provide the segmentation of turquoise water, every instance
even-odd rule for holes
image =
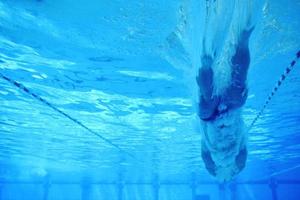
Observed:
[[[204,199],[272,199],[271,183],[278,183],[277,199],[299,199],[300,161],[299,151],[300,113],[299,92],[300,86],[299,65],[291,72],[249,134],[249,154],[246,168],[238,177],[229,183],[221,184],[208,174],[201,158],[201,129],[195,105],[197,89],[195,77],[197,55],[203,34],[206,6],[206,1],[182,0],[120,1],[46,0],[42,1],[0,0],[0,7],[0,195],[0,199],[8,200],[31,199],[123,199],[136,200],[169,199],[173,200]],[[251,62],[248,75],[249,96],[243,110],[243,117],[247,127],[251,124],[283,72],[295,57],[300,45],[300,2],[296,0],[289,1],[278,0],[274,1],[253,1],[253,21],[255,28],[250,42]],[[225,32],[229,21],[228,13],[240,7],[233,7],[234,3],[226,3],[219,1],[207,1],[216,4],[227,11],[216,20],[224,21],[224,27],[212,27],[212,31],[218,28]],[[20,83],[19,88],[12,83]],[[220,40],[217,46],[226,41]]]

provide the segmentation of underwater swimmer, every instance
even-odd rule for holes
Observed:
[[[241,108],[246,101],[248,92],[246,82],[248,69],[250,62],[250,56],[248,44],[251,33],[253,28],[241,31],[238,36],[236,44],[234,47],[233,55],[230,60],[230,67],[231,71],[230,80],[230,84],[226,87],[222,93],[218,94],[215,93],[214,69],[213,66],[216,65],[215,58],[215,54],[210,54],[204,51],[201,57],[201,66],[198,71],[197,82],[199,89],[200,96],[199,94],[198,114],[202,124],[203,129],[202,144],[202,158],[209,173],[216,177],[221,181],[225,181],[230,180],[242,170],[245,166],[247,155],[247,148],[246,144],[247,138],[246,134],[243,129],[243,120],[241,116]]]

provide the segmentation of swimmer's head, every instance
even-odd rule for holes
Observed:
[[[205,166],[209,173],[214,176],[220,181],[228,181],[232,179],[244,169],[246,163],[247,157],[247,148],[245,147],[239,151],[238,155],[234,156],[232,162],[231,162],[224,164],[222,162],[214,161],[212,158],[212,154],[208,151],[207,151],[202,148],[202,158],[205,164]]]
[[[246,135],[244,131],[243,124],[239,111],[231,111],[226,113],[225,113],[214,120],[209,122],[204,122],[203,127],[204,133],[202,139],[202,157],[205,164],[206,168],[210,174],[214,176],[221,181],[226,181],[230,180],[235,177],[238,173],[242,171],[245,165],[247,158]]]

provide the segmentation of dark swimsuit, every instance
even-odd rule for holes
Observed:
[[[234,109],[241,107],[244,105],[247,98],[248,92],[246,84],[247,73],[250,62],[250,55],[248,46],[249,38],[254,28],[253,26],[249,30],[245,30],[241,33],[238,44],[236,47],[235,53],[231,59],[232,68],[231,78],[232,82],[230,86],[226,89],[224,93],[218,96],[213,95],[213,89],[214,85],[212,64],[213,65],[214,56],[207,54],[203,54],[201,61],[202,66],[199,70],[197,79],[197,83],[200,89],[200,93],[202,93],[199,98],[199,103],[198,107],[199,109],[198,114],[201,120],[206,121],[211,121],[216,119],[222,114]]]
[[[222,96],[213,96],[210,100],[206,100],[203,96],[202,94],[200,97],[200,101],[198,107],[199,109],[198,114],[201,120],[206,121],[212,121],[219,117],[220,115],[229,111],[240,107],[243,106],[247,98],[247,95],[248,91],[246,87],[241,87],[233,85],[231,85],[224,93]]]
[[[197,78],[197,83],[200,89],[199,105],[198,106],[199,109],[198,114],[201,120],[205,121],[209,121],[214,120],[219,116],[224,113],[230,110],[238,108],[244,105],[247,98],[248,92],[246,84],[246,77],[250,61],[249,50],[244,43],[243,45],[237,47],[237,52],[231,60],[232,65],[232,69],[231,78],[232,81],[229,87],[227,87],[223,94],[217,96],[213,94],[214,87],[213,74],[212,63],[213,65],[213,58],[207,55],[202,57],[202,64],[203,68],[199,69],[199,72]]]

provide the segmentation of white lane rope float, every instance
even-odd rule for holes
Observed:
[[[295,66],[300,58],[300,52],[299,50],[296,54],[296,56],[291,62],[288,67],[287,66],[283,74],[281,74],[281,75],[275,86],[273,87],[272,91],[268,96],[268,97],[263,106],[258,113],[250,125],[248,129],[248,133],[249,132],[251,128],[252,129],[255,124],[259,118],[260,118],[263,113],[265,109],[268,105],[282,84],[286,79],[287,75],[288,76]]]
[[[79,126],[86,130],[90,133],[96,136],[107,143],[119,150],[119,151],[124,153],[138,161],[136,157],[132,154],[128,152],[123,149],[118,145],[114,143],[110,140],[98,133],[94,131],[75,118],[66,113],[55,106],[43,98],[38,95],[22,84],[4,75],[0,72],[0,77],[18,88],[24,92],[31,96],[45,105],[49,107],[58,113],[67,118]]]

